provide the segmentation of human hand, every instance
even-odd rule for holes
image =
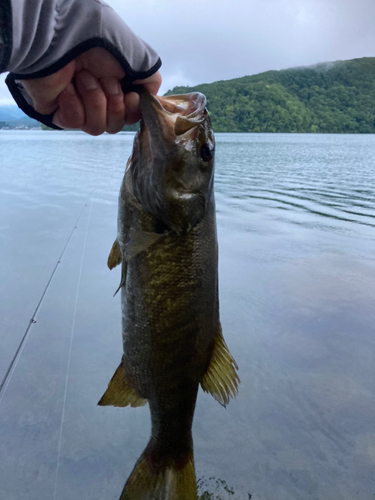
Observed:
[[[124,125],[136,123],[141,117],[139,101],[139,95],[133,91],[124,95],[121,88],[120,80],[126,76],[121,66],[113,56],[106,50],[98,47],[88,50],[61,69],[49,76],[35,79],[22,80],[22,84],[32,99],[35,110],[42,114],[50,114],[54,112],[53,123],[62,128],[69,128],[80,129],[89,134],[95,136],[107,132],[112,134],[121,131]],[[161,76],[159,71],[149,78],[132,82],[143,85],[155,96],[161,86]]]

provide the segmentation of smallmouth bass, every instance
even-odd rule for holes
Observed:
[[[224,341],[219,318],[218,281],[218,256],[214,193],[214,156],[215,142],[204,95],[197,93],[156,98],[144,89],[139,88],[142,117],[140,128],[134,139],[133,151],[127,165],[119,196],[118,233],[108,259],[108,268],[123,264],[121,273],[123,358],[98,405],[139,406],[149,403],[152,427],[151,438],[124,487],[120,500],[197,500],[193,453],[192,424],[199,385],[224,406],[236,395],[239,381],[236,364]]]

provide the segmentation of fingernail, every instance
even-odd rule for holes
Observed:
[[[80,74],[80,78],[81,82],[86,89],[87,90],[94,90],[98,88],[98,83],[95,77],[93,77],[90,73],[86,72],[84,72]]]

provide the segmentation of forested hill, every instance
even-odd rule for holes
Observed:
[[[206,95],[208,108],[211,115],[214,130],[218,132],[310,132],[333,133],[375,133],[375,57],[318,64],[314,66],[267,72],[230,80],[198,85],[194,87],[176,87],[166,94],[178,94],[199,91]]]

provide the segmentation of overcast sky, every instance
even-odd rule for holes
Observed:
[[[163,62],[161,71],[164,80],[161,94],[176,85],[190,85],[234,78],[270,70],[309,65],[319,62],[349,59],[375,55],[375,0],[163,0],[106,0],[135,32],[157,50]],[[0,102],[9,101],[9,95],[3,82],[4,75],[0,76]]]

